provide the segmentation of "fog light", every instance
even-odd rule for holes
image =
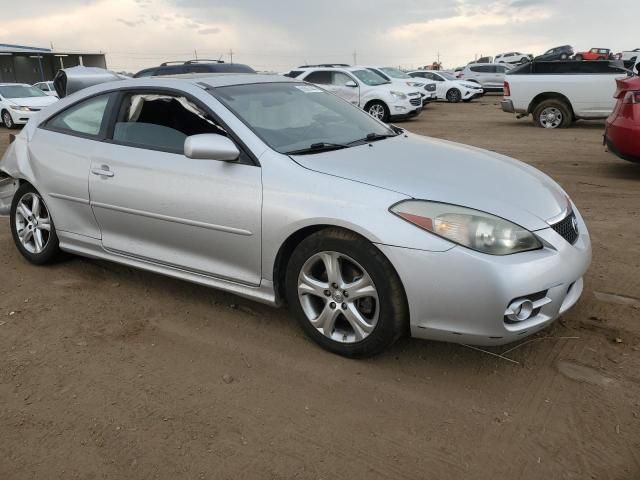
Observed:
[[[521,299],[513,302],[508,308],[510,312],[507,316],[510,320],[515,321],[522,321],[526,320],[530,318],[534,310],[534,306],[532,301],[527,299]]]

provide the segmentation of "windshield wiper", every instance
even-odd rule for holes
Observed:
[[[398,134],[388,134],[368,133],[365,138],[358,139],[348,143],[348,145],[351,145],[362,142],[371,142],[379,140],[381,140],[392,137],[394,137]]]
[[[286,154],[291,155],[301,155],[305,154],[318,153],[326,151],[336,150],[340,149],[349,148],[350,144],[344,144],[325,142],[320,142],[309,145],[309,147],[297,150],[286,152]]]

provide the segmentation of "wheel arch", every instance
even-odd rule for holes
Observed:
[[[572,116],[572,119],[575,120],[575,114],[570,100],[563,94],[556,92],[545,92],[537,95],[532,99],[528,107],[527,113],[532,114],[537,106],[544,101],[553,99],[561,101],[566,104],[570,111]]]
[[[295,249],[300,243],[311,235],[324,230],[333,229],[337,229],[354,234],[375,245],[376,241],[369,235],[359,229],[349,228],[349,226],[327,223],[319,223],[300,227],[289,235],[280,246],[274,260],[272,273],[273,277],[273,286],[277,303],[281,304],[286,301],[285,286],[285,278],[288,264]],[[401,278],[395,267],[389,258],[381,251],[380,251],[397,274],[406,296],[406,290]]]

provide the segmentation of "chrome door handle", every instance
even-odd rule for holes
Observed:
[[[92,174],[104,177],[109,177],[109,178],[114,176],[114,172],[110,171],[107,166],[103,166],[100,168],[95,168],[91,170]]]

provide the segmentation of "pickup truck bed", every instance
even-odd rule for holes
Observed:
[[[625,77],[629,74],[622,66],[608,61],[583,62],[579,61],[564,61],[562,62],[533,62],[511,70],[505,77],[504,98],[502,105],[503,111],[518,114],[518,118],[533,115],[534,123],[543,128],[562,128],[570,126],[574,121],[581,119],[597,119],[606,118],[611,112],[615,104],[614,94],[616,87],[616,79]]]

